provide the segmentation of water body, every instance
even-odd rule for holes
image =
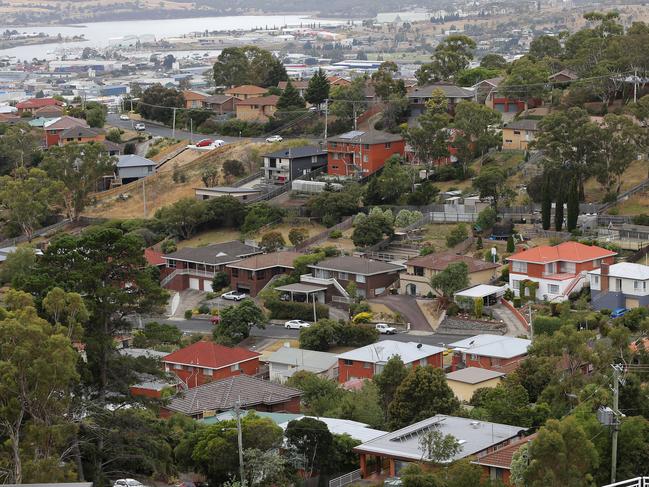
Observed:
[[[317,22],[322,26],[338,25],[346,22],[331,20],[315,20],[308,17],[296,15],[271,15],[267,16],[239,16],[149,20],[116,21],[87,23],[77,26],[52,26],[32,27],[0,26],[0,32],[9,29],[14,29],[20,32],[41,32],[54,36],[60,34],[64,37],[70,37],[83,34],[87,41],[24,46],[0,50],[0,56],[12,56],[22,60],[30,60],[35,57],[39,59],[56,59],[55,52],[64,49],[75,49],[87,47],[104,48],[109,45],[109,39],[133,35],[140,35],[151,34],[157,39],[168,37],[180,36],[193,32],[237,30],[248,30],[278,27],[285,25],[296,26]]]

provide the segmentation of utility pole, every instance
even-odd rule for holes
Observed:
[[[190,117],[190,144],[193,144],[193,121]]]
[[[324,135],[325,143],[328,137],[328,104],[329,98],[325,99],[325,122]]]
[[[637,101],[637,90],[638,80],[637,69],[635,69],[634,72],[634,83],[633,100],[635,104]]]
[[[173,110],[173,114],[172,129],[172,138],[175,138],[175,132],[176,114],[176,109],[174,106]]]
[[[237,427],[238,450],[239,458],[239,464],[240,476],[241,484],[244,485],[244,468],[243,457],[242,434],[241,420],[240,401],[240,396],[235,404],[235,411]]]
[[[624,380],[619,376],[622,371],[622,366],[619,364],[613,364],[613,416],[612,448],[611,469],[611,482],[613,485],[616,481],[617,453],[619,422],[620,413],[618,409],[619,401],[619,384]]]
[[[143,211],[144,215],[143,216],[145,220],[147,217],[147,207],[146,198],[145,183],[146,177],[143,177],[142,180],[143,201]]]

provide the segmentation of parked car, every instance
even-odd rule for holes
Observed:
[[[145,131],[146,129],[146,127],[144,123],[136,123],[134,126],[135,130],[138,131]]]
[[[223,140],[217,139],[218,140],[214,140],[212,144],[212,147],[217,148],[224,146],[227,143]]]
[[[123,120],[126,121],[130,120],[128,115],[126,114],[121,114],[119,118],[121,119],[119,120]]]
[[[240,301],[246,298],[248,294],[234,290],[222,294],[220,298],[227,300]]]
[[[128,478],[124,478],[126,479],[119,479],[114,482],[113,487],[144,487],[142,483],[134,479]]]
[[[215,142],[210,139],[202,139],[195,144],[197,148],[198,147],[207,147],[213,144]]]
[[[285,323],[285,328],[288,329],[296,329],[309,328],[310,324],[309,323],[302,320],[290,320]]]
[[[376,330],[380,333],[389,335],[396,334],[397,331],[396,328],[390,326],[384,323],[379,323],[375,325]]]
[[[283,138],[279,135],[274,135],[267,138],[266,137],[266,142],[270,143],[279,142],[283,141]]]
[[[630,310],[626,308],[621,307],[623,308],[617,308],[613,310],[610,316],[612,318],[618,318],[622,316],[628,312]]]

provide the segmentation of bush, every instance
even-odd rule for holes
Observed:
[[[288,237],[291,244],[295,246],[299,245],[307,239],[309,235],[307,228],[296,227],[298,228],[292,228],[289,232]]]
[[[164,254],[168,254],[176,251],[177,250],[177,246],[175,241],[170,239],[165,239],[161,244],[161,250]]]
[[[544,334],[545,335],[551,335],[561,328],[563,320],[561,318],[542,315],[539,315],[534,318],[533,322],[534,332],[536,336]]]
[[[427,245],[425,245],[420,251],[420,256],[424,256],[432,254],[435,252],[435,247],[429,244]]]
[[[465,224],[457,224],[446,238],[447,247],[451,248],[457,245],[462,242],[468,238],[468,233],[467,228]]]
[[[223,171],[226,176],[240,177],[245,174],[245,168],[242,162],[234,159],[228,159],[223,164]]]
[[[645,213],[643,213],[633,217],[632,220],[633,224],[638,225],[649,226],[649,215]]]
[[[459,311],[459,307],[458,305],[454,303],[450,303],[447,309],[447,316],[455,316],[457,315]]]
[[[513,304],[515,308],[520,308],[521,306],[521,298],[519,297],[514,297],[513,300]]]
[[[279,320],[286,319],[298,319],[306,321],[313,321],[313,303],[301,303],[286,301],[282,301],[274,297],[266,300],[264,304],[270,314],[270,319],[275,319]],[[316,304],[316,315],[320,318],[327,318],[329,315],[329,309],[326,305],[320,304]]]
[[[187,320],[191,319],[193,316],[193,311],[189,309],[184,311],[184,318]]]
[[[330,238],[333,239],[337,239],[342,238],[343,234],[341,230],[333,230],[329,235]]]
[[[226,272],[220,271],[215,274],[212,283],[212,287],[215,292],[219,291],[229,286],[230,281],[229,276]]]
[[[208,305],[206,304],[201,304],[198,309],[198,313],[203,315],[210,314],[210,309]]]
[[[310,327],[300,331],[300,347],[306,349],[311,350],[326,351],[335,346],[339,346],[362,347],[376,342],[379,337],[379,333],[374,327],[366,325],[358,325],[327,319],[319,321]]]

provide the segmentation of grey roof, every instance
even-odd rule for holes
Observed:
[[[224,411],[234,408],[238,399],[242,408],[247,408],[259,405],[267,405],[280,404],[302,395],[302,391],[246,375],[240,375],[208,383],[188,390],[174,397],[165,408],[188,415],[197,415],[206,410]]]
[[[476,354],[474,355],[508,359],[521,356],[527,354],[527,350],[531,345],[531,340],[514,337],[488,334],[481,334],[475,336],[463,339],[449,344],[448,348],[464,353]]]
[[[353,131],[333,137],[327,138],[327,142],[353,143],[371,144],[395,142],[401,141],[404,139],[400,135],[376,130],[370,130],[366,131]]]
[[[228,101],[229,100],[234,98],[233,96],[229,95],[210,95],[212,96],[208,96],[203,99],[203,103],[212,104],[222,104]]]
[[[256,193],[261,191],[260,189],[254,188],[239,187],[227,186],[215,186],[217,187],[197,188],[195,190],[202,191],[210,191],[220,193],[233,194]]]
[[[88,127],[80,126],[76,126],[65,129],[61,132],[59,136],[63,139],[67,138],[88,137],[95,137],[101,133],[101,130],[96,129]]]
[[[162,352],[150,349],[138,348],[122,348],[117,352],[121,355],[128,356],[134,358],[144,357],[157,359],[161,359],[167,355],[168,355],[168,352]]]
[[[460,442],[461,450],[450,461],[458,460],[484,451],[493,446],[519,436],[526,428],[518,426],[513,426],[445,415],[437,415],[364,443],[354,448],[356,452],[375,454],[407,460],[426,460],[420,444],[420,439],[423,434],[435,428],[445,435],[452,435]]]
[[[291,292],[310,293],[325,290],[327,289],[327,286],[321,286],[313,284],[303,283],[295,283],[276,287],[275,290],[280,291]]]
[[[305,370],[316,372],[323,372],[333,367],[337,364],[338,358],[336,354],[325,352],[306,350],[296,348],[282,347],[270,355],[264,360],[270,363],[298,366]]]
[[[504,373],[477,367],[469,367],[457,370],[446,374],[446,379],[470,384],[476,384],[504,376]]]
[[[287,158],[291,159],[323,155],[327,154],[327,151],[320,147],[316,146],[303,146],[301,147],[291,148],[277,151],[264,155],[264,157],[275,158]]]
[[[524,130],[535,131],[539,130],[538,128],[539,122],[538,120],[528,119],[522,119],[511,122],[504,127],[508,129],[520,130]]]
[[[261,252],[259,248],[248,245],[238,241],[227,242],[209,245],[204,247],[190,248],[184,248],[170,254],[164,255],[162,258],[214,265],[228,263],[236,261],[248,256]]]
[[[446,84],[432,84],[419,87],[417,87],[408,93],[408,98],[430,98],[434,90],[441,90],[447,98],[474,98],[474,91],[454,85]]]
[[[312,268],[366,275],[366,276],[390,272],[401,271],[405,267],[398,265],[359,257],[349,256],[340,256],[327,259],[315,264],[308,266]]]
[[[117,156],[117,161],[116,166],[119,168],[135,167],[139,167],[156,166],[157,163],[149,159],[133,154],[127,155],[121,155]]]

